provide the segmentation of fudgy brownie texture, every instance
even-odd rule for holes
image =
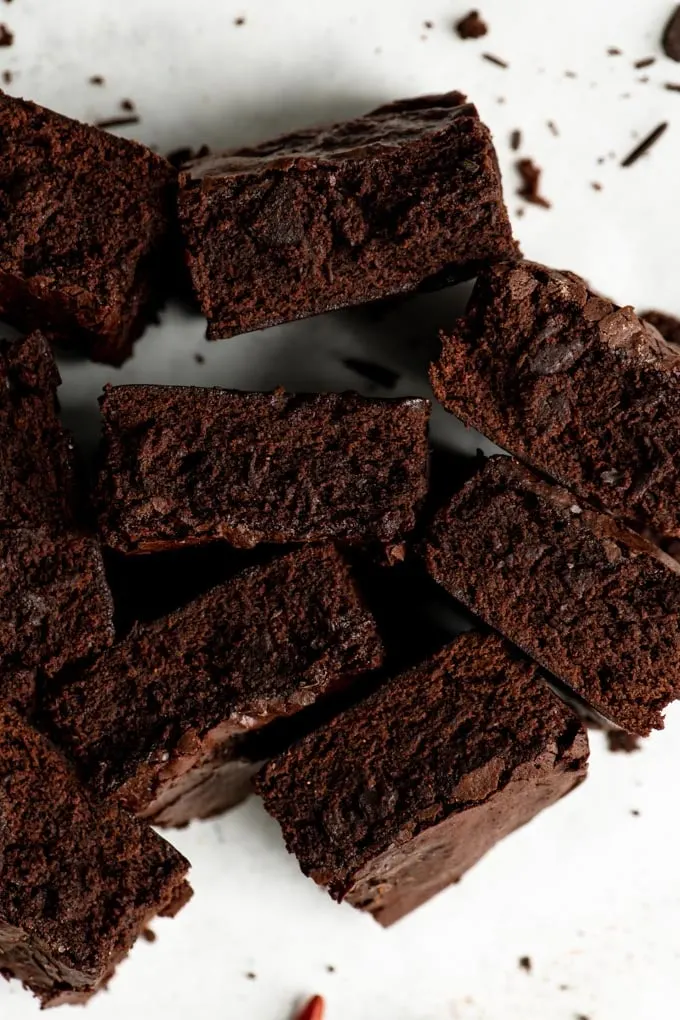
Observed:
[[[123,552],[150,551],[219,539],[244,549],[262,542],[280,543],[335,540],[354,544],[373,540],[392,544],[415,526],[417,511],[427,492],[429,401],[420,399],[379,400],[363,398],[354,393],[289,395],[283,392],[257,393],[193,387],[123,386],[108,388],[101,400],[103,423],[100,476],[96,494],[101,534],[106,545]]]
[[[477,110],[458,92],[394,102],[354,121],[294,133],[254,147],[209,155],[190,164],[180,172],[179,218],[185,241],[185,256],[201,308],[208,320],[208,338],[218,339],[415,289],[473,276],[480,265],[518,254],[503,201],[499,169],[489,130],[480,122]]]
[[[55,525],[28,525],[30,526],[0,529],[0,700],[7,700],[28,713],[34,696],[33,683],[36,673],[50,678],[68,663],[94,655],[112,643],[114,638],[112,598],[106,582],[99,544],[95,538]]]
[[[662,336],[668,343],[676,345],[680,355],[680,320],[676,317],[663,312],[652,310],[641,312],[640,318],[651,324]]]
[[[531,263],[492,266],[481,273],[472,295],[466,321],[444,337],[441,358],[430,373],[435,394],[447,409],[513,454],[627,523],[648,525],[661,535],[680,536],[680,350],[667,344],[653,327],[640,320],[631,307],[621,308],[591,291],[580,277]]]
[[[132,342],[142,332],[152,296],[152,284],[161,245],[169,224],[176,186],[176,172],[168,162],[142,146],[0,92],[0,314],[19,328],[39,328],[97,360],[119,365],[130,354]]]
[[[49,345],[39,332],[15,341],[0,340],[0,527],[38,523],[63,523],[72,520],[76,508],[76,476],[73,440],[60,422],[57,392],[61,379]]]
[[[127,816],[114,803],[100,804],[78,781],[71,768],[49,742],[9,710],[0,706],[0,858],[3,867],[0,888],[0,973],[19,979],[39,997],[43,1006],[84,1002],[109,980],[115,968],[154,915],[174,915],[192,894],[186,879],[188,861],[149,828]]]
[[[114,795],[125,807],[160,824],[183,824],[198,815],[195,803],[199,786],[210,783],[211,814],[235,801],[234,785],[242,796],[244,763],[250,758],[243,745],[249,733],[281,717],[290,716],[381,664],[383,651],[372,616],[364,606],[344,561],[332,546],[312,546],[248,570],[163,619],[135,626],[126,638],[90,666],[65,678],[61,689],[49,692],[42,716],[50,734],[79,767],[82,776],[102,796]]]
[[[369,912],[384,926],[394,922],[458,879],[501,839],[578,785],[586,775],[588,748],[586,733],[574,715],[541,682],[537,669],[495,635],[462,634],[430,660],[388,682],[373,695],[270,762],[255,782],[268,811],[280,822],[288,849],[296,855],[303,871],[337,898]]]
[[[544,481],[511,458],[495,457],[437,514],[429,530],[425,548],[426,566],[433,578],[470,609],[550,671],[607,718],[623,728],[641,735],[663,726],[662,709],[680,695],[680,565],[637,534],[617,524],[612,518],[579,505],[568,491]]]

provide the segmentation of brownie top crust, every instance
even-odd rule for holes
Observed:
[[[557,758],[565,759],[575,773],[575,783],[587,760],[587,738],[578,720],[541,681],[537,669],[497,636],[466,632],[427,662],[392,680],[361,703],[306,738],[265,767],[257,782],[267,808],[282,825],[288,849],[296,855],[304,872],[342,899],[358,870],[391,846],[402,844],[468,806],[486,801],[509,782],[518,768],[530,761],[532,768],[525,782],[539,783],[542,770],[551,771]]]

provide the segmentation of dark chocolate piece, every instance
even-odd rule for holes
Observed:
[[[665,27],[662,38],[662,46],[665,54],[671,59],[680,63],[680,4],[674,10]]]
[[[123,126],[138,124],[141,118],[135,114],[122,116],[115,116],[97,121],[95,126],[103,130],[107,130]]]
[[[528,202],[546,208],[550,208],[551,204],[545,197],[540,194],[540,179],[543,171],[529,158],[525,158],[520,160],[515,164],[522,181],[521,187],[518,189],[517,194]]]
[[[488,28],[477,10],[472,10],[464,17],[457,22],[455,26],[456,32],[462,40],[481,38],[487,34]]]
[[[592,291],[578,276],[528,262],[494,267],[480,274],[465,319],[453,334],[443,337],[442,357],[430,374],[436,396],[448,410],[516,456],[573,490],[579,497],[595,503],[631,524],[647,524],[662,535],[680,536],[680,350],[664,342],[656,330],[641,320],[630,307],[621,308]]]
[[[516,129],[511,132],[510,139],[510,146],[512,151],[518,151],[521,145],[522,139],[522,135],[520,130]]]
[[[201,158],[180,172],[179,215],[186,248],[185,254],[199,303],[208,320],[208,339],[219,339],[340,308],[473,276],[479,265],[517,254],[503,200],[498,164],[488,129],[481,123],[477,111],[459,92],[395,102],[356,120],[325,128],[301,131],[255,147]]]
[[[161,245],[168,229],[176,179],[175,170],[163,159],[135,142],[124,140],[25,101],[0,93],[0,314],[18,328],[41,328],[49,335],[99,361],[120,365],[130,353],[133,342],[141,333],[148,316]]]
[[[625,168],[629,167],[635,164],[642,156],[646,154],[665,132],[668,127],[668,123],[664,122],[660,124],[633,149],[621,162],[621,166]]]
[[[506,61],[493,54],[487,53],[483,53],[482,56],[483,59],[494,64],[495,65],[504,69],[508,69],[509,65]]]
[[[59,753],[16,715],[0,705],[0,858],[3,867],[0,888],[0,973],[20,980],[39,998],[43,1006],[84,1002],[106,984],[139,935],[156,915],[173,916],[189,898],[192,891],[185,878],[189,862],[149,828],[128,817],[114,804],[101,805],[80,783]]]
[[[257,729],[294,714],[334,691],[348,687],[355,677],[380,665],[383,652],[373,618],[365,608],[343,560],[332,546],[313,546],[246,571],[166,618],[134,627],[128,637],[88,667],[65,678],[62,689],[49,693],[43,714],[44,723],[99,796],[113,796],[133,812],[160,824],[177,825],[226,808],[244,795],[256,762],[266,758],[266,734],[259,734],[256,752],[249,753],[247,739]]]
[[[0,24],[0,47],[8,47],[12,45],[14,41],[14,35],[5,24]]]
[[[281,825],[288,849],[296,855],[303,872],[328,889],[333,897],[370,912],[382,925],[390,925],[458,879],[501,839],[577,786],[586,775],[588,748],[586,732],[571,711],[541,682],[537,669],[497,637],[468,633],[457,638],[429,661],[387,683],[373,695],[300,742],[266,766],[256,783],[267,809]]]
[[[459,601],[535,659],[604,716],[628,731],[642,735],[663,726],[662,710],[680,695],[680,566],[662,551],[609,517],[582,506],[566,489],[547,483],[509,457],[494,457],[434,518],[425,545],[426,566],[431,576]]]
[[[431,406],[425,399],[367,399],[352,393],[291,395],[281,391],[258,393],[192,387],[124,386],[107,389],[101,402],[104,419],[102,466],[97,495],[101,533],[106,544],[123,552],[147,551],[222,539],[237,547],[248,548],[262,542],[284,543],[335,540],[354,544],[374,540],[389,544],[405,536],[415,525],[417,512],[427,490],[427,425]]]

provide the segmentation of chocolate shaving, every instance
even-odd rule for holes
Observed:
[[[550,120],[546,122],[548,128],[555,137],[559,136],[559,131],[554,121]]]
[[[99,75],[94,75],[89,78],[89,83],[97,86],[101,86],[105,84],[105,80],[103,76]]]
[[[516,151],[520,148],[521,144],[522,136],[519,130],[516,129],[511,132],[510,139],[510,146],[512,151]]]
[[[668,128],[668,122],[664,122],[659,125],[635,147],[629,155],[621,162],[621,166],[625,168],[632,166],[635,163],[653,146]]]
[[[0,47],[6,47],[11,46],[14,40],[14,34],[8,29],[6,25],[0,23]]]
[[[664,88],[669,91],[680,92],[680,84],[676,83],[665,83]]]
[[[97,128],[106,129],[128,125],[140,123],[140,117],[136,115],[130,115],[132,116],[120,117],[114,117],[96,122]]]
[[[662,46],[665,53],[669,58],[680,63],[680,6],[677,6],[666,25],[662,37]]]
[[[507,62],[496,56],[488,53],[482,54],[482,58],[502,68],[506,69],[510,66]]]
[[[347,368],[362,376],[368,380],[387,389],[393,389],[396,385],[400,377],[398,373],[389,368],[367,360],[355,358],[345,358],[341,361]]]
[[[522,184],[516,193],[521,197],[525,199],[529,203],[538,205],[544,208],[550,208],[551,203],[540,194],[540,180],[542,172],[540,168],[529,158],[519,160],[516,164],[516,168],[522,179]]]
[[[529,974],[532,970],[532,962],[530,956],[521,956],[518,962],[519,968],[523,970]]]
[[[13,75],[12,71],[8,70],[4,70],[2,73],[2,79],[3,83],[7,84],[11,83],[13,79]]]
[[[473,10],[455,24],[455,29],[460,38],[465,40],[470,39],[475,39],[486,35],[488,31],[488,27],[481,17],[477,10]]]
[[[652,65],[656,62],[656,57],[650,56],[639,60],[634,63],[634,67],[637,69],[643,69],[648,67]]]
[[[619,56],[623,54],[620,48],[613,46],[607,49],[607,54],[611,56]]]

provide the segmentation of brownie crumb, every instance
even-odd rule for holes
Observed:
[[[579,1014],[576,1016],[576,1020],[590,1020],[590,1017],[584,1014]]]
[[[665,83],[664,88],[669,91],[680,92],[680,84],[676,83]]]
[[[120,103],[121,109],[125,111],[130,112],[135,110],[135,105],[131,100],[127,99],[123,99]]]
[[[569,990],[570,985],[565,984],[560,984],[557,988],[561,991],[565,991]]]
[[[434,28],[434,23],[430,20],[425,20],[423,24],[426,29],[430,30]]]
[[[566,78],[577,79],[577,75],[574,71],[568,70],[567,69],[564,73]]]
[[[603,190],[603,185],[599,182],[595,181],[590,183],[593,190],[598,192]]]
[[[612,730],[606,732],[607,743],[609,751],[615,753],[617,752],[630,753],[641,750],[640,741],[638,737],[632,734],[622,730]]]
[[[94,75],[89,78],[89,83],[96,86],[102,86],[105,84],[105,80],[103,76],[99,75]]]
[[[522,207],[518,207],[516,210],[516,215],[519,219],[525,215],[525,209]]]
[[[521,956],[518,962],[519,968],[523,970],[528,973],[531,973],[532,969],[532,962],[530,956]]]
[[[245,977],[249,980],[256,980],[257,976],[255,972],[251,971],[250,971],[246,973]]]
[[[14,40],[14,34],[8,29],[6,25],[0,23],[0,47],[7,47],[12,45]]]
[[[666,55],[671,59],[680,63],[680,4],[675,9],[665,27],[662,38],[662,47]]]
[[[643,69],[652,66],[656,61],[656,57],[651,56],[649,57],[643,58],[636,61],[633,66],[637,69]]]
[[[556,124],[553,120],[547,120],[547,126],[550,131],[555,137],[559,136],[559,131]]]
[[[510,139],[510,146],[512,151],[516,151],[520,148],[521,144],[522,136],[520,130],[515,129],[511,132]]]
[[[631,809],[631,815],[635,817],[639,817],[641,812],[637,809]]]
[[[529,158],[518,160],[516,166],[522,180],[521,186],[516,193],[528,202],[546,208],[550,208],[551,204],[545,197],[540,194],[540,181],[542,170]]]
[[[400,377],[398,373],[387,367],[367,360],[355,358],[343,358],[342,363],[349,369],[355,372],[370,381],[385,388],[392,389],[395,387]]]
[[[485,53],[481,55],[483,59],[496,65],[502,68],[506,69],[510,66],[506,61],[492,54],[488,53]]]
[[[194,359],[197,364],[201,365],[205,363],[205,358],[202,354],[198,353],[194,353]]]
[[[479,38],[486,35],[488,31],[488,27],[477,10],[473,10],[455,24],[455,29],[460,38],[465,40]]]
[[[149,928],[145,928],[142,932],[142,936],[146,942],[150,943],[154,943],[157,939],[157,935],[153,930]]]
[[[328,973],[335,973],[337,968],[333,965],[329,964],[330,965],[327,965],[326,969]]]
[[[118,117],[114,117],[95,122],[95,126],[101,129],[107,129],[140,123],[140,117],[136,115],[129,115],[131,116]]]
[[[234,19],[234,25],[237,26],[243,26],[246,22],[246,18],[242,16],[241,16]]]
[[[612,46],[607,49],[607,54],[610,56],[618,56],[622,55],[622,51],[619,47]]]
[[[8,84],[12,83],[13,77],[13,73],[9,70],[4,70],[2,73],[2,79],[3,83]]]
[[[656,127],[649,135],[645,137],[621,163],[622,167],[626,168],[631,166],[635,163],[655,144],[668,128],[668,122],[663,122]]]

